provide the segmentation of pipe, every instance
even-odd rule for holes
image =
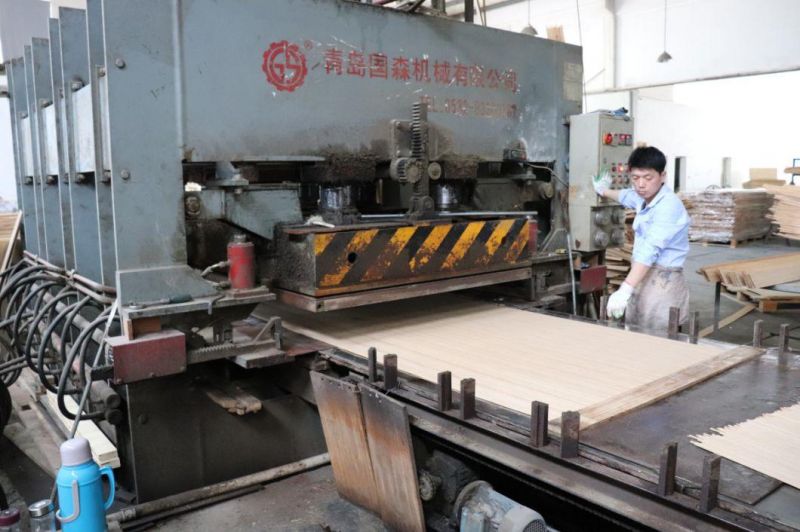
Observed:
[[[468,23],[474,23],[474,0],[464,0],[464,21]]]
[[[323,453],[296,462],[226,481],[162,498],[154,501],[143,503],[123,509],[107,516],[107,520],[122,523],[156,513],[173,509],[196,501],[213,497],[250,486],[266,483],[326,465],[330,463],[329,453]]]
[[[572,245],[571,239],[572,239],[571,235],[568,231],[567,236],[567,245],[569,257],[569,270],[571,282],[572,306],[572,313],[573,315],[577,314],[577,306],[576,285],[574,269]]]

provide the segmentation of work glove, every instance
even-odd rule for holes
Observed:
[[[629,300],[633,292],[633,288],[625,282],[623,282],[617,291],[610,296],[607,303],[607,315],[616,320],[621,319],[625,312]]]
[[[593,184],[595,190],[598,195],[602,196],[604,192],[611,188],[612,182],[611,176],[610,176],[608,171],[603,171],[591,177]]]

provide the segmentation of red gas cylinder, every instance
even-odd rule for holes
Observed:
[[[254,244],[247,241],[245,235],[235,235],[233,240],[227,245],[227,258],[230,264],[228,277],[233,289],[250,289],[255,287],[255,263]]]

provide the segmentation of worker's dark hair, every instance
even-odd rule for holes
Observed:
[[[628,161],[628,168],[652,169],[656,170],[659,174],[663,172],[666,166],[666,157],[660,150],[654,147],[638,147],[631,154]]]

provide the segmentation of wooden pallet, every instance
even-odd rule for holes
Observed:
[[[786,299],[779,300],[763,299],[758,302],[758,308],[760,312],[765,313],[775,312],[783,310],[800,309],[800,298],[793,300],[784,300]]]
[[[703,247],[714,246],[736,248],[747,243],[766,240],[771,234],[743,239],[734,239],[727,241],[694,240],[691,242],[702,244]]]
[[[800,293],[789,292],[767,289],[754,289],[746,288],[740,291],[738,295],[743,296],[753,301],[758,307],[759,311],[765,313],[800,308]]]

